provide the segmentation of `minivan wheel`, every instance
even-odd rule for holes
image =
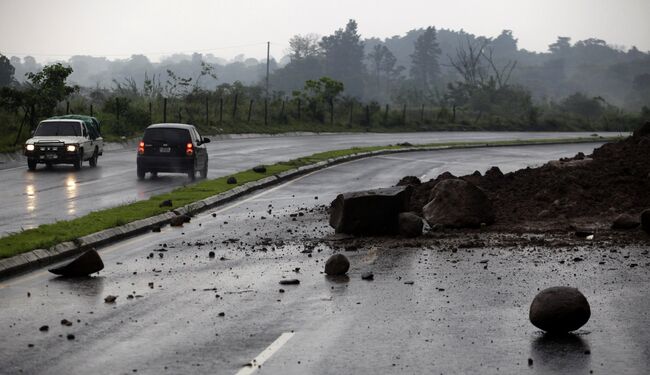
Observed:
[[[142,169],[139,167],[137,167],[137,176],[139,180],[143,180],[145,177],[146,172]]]

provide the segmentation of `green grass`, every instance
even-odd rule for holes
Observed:
[[[308,165],[329,159],[359,153],[383,150],[394,150],[412,147],[420,148],[433,147],[455,147],[502,146],[521,144],[568,143],[603,141],[610,141],[618,138],[592,138],[519,140],[484,142],[451,142],[404,146],[399,145],[383,146],[360,147],[316,153],[312,155],[274,164],[267,167],[266,173],[257,173],[250,170],[239,172],[233,175],[238,181],[238,185],[230,185],[226,183],[228,176],[221,177],[214,179],[204,180],[194,184],[178,188],[170,192],[155,196],[145,200],[94,212],[79,218],[67,221],[60,221],[50,224],[45,224],[33,229],[26,230],[0,238],[0,259],[9,257],[39,248],[48,248],[62,242],[69,241],[106,229],[115,227],[138,220],[150,217],[229,190],[239,185],[254,181],[302,166]],[[159,208],[160,201],[171,199],[173,203],[172,207]]]

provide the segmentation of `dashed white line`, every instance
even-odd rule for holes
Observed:
[[[264,362],[265,362],[274,354],[283,347],[294,334],[293,332],[286,332],[281,334],[278,338],[265,349],[246,366],[239,370],[235,375],[247,375],[252,374],[260,368]]]

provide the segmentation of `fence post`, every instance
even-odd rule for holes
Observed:
[[[247,123],[250,123],[251,118],[251,114],[253,105],[253,99],[251,99],[249,105],[247,121]]]
[[[119,98],[117,97],[115,98],[116,106],[116,116],[118,128],[119,128],[120,122],[120,107]]]
[[[299,121],[301,120],[301,99],[298,98],[297,101],[297,106],[298,112],[297,116]]]
[[[280,117],[282,118],[284,115],[286,100],[287,99],[283,99],[281,108]]]
[[[93,117],[93,105],[91,102],[90,107],[90,116]]]
[[[423,123],[424,121],[424,104],[422,104],[421,107],[420,116],[421,114],[420,118],[421,116],[420,122]]]
[[[182,123],[182,107],[179,106],[178,109],[177,115],[178,123]]]
[[[402,116],[402,125],[406,125],[406,104],[403,105]]]
[[[369,105],[366,105],[365,109],[366,121],[367,126],[369,127],[371,126],[370,117]]]
[[[386,104],[385,106],[384,119],[384,124],[386,125],[388,122],[389,104]]]
[[[70,110],[70,102],[68,101],[66,101],[66,115],[69,114]]]
[[[166,123],[167,121],[167,98],[163,98],[163,123]]]
[[[329,100],[330,108],[330,124],[332,125],[334,122],[334,104],[333,99],[331,99]]]
[[[268,98],[265,98],[264,101],[264,124],[265,126],[268,125]]]
[[[351,102],[350,104],[349,119],[348,123],[348,127],[351,127],[353,119],[353,114],[354,102]]]
[[[222,124],[223,120],[223,97],[220,97],[219,100],[219,124]]]
[[[148,104],[149,114],[149,123],[152,124],[153,122],[152,104],[152,103],[150,100]]]
[[[209,98],[210,97],[206,96],[205,103],[205,117],[206,127],[209,127]]]
[[[232,117],[233,121],[233,123],[236,117],[237,107],[238,97],[238,93],[235,93],[233,109]]]

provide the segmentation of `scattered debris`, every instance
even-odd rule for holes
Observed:
[[[118,296],[113,295],[109,295],[105,297],[104,300],[105,303],[114,303],[116,301],[117,297]]]
[[[104,265],[98,253],[93,249],[87,251],[69,263],[60,267],[49,269],[49,272],[58,275],[68,277],[82,277],[87,276],[93,273],[98,272],[104,268]]]
[[[45,332],[49,331],[49,327],[48,325],[44,325],[40,327],[39,330],[39,331],[44,332]]]
[[[300,281],[297,279],[282,279],[284,280],[280,280],[279,284],[282,285],[296,285],[300,284]]]
[[[371,272],[366,272],[362,274],[361,277],[362,280],[366,280],[370,281],[374,280],[374,274]]]
[[[62,319],[60,323],[62,324],[60,325],[68,326],[72,326],[73,324],[72,322],[66,319]]]

